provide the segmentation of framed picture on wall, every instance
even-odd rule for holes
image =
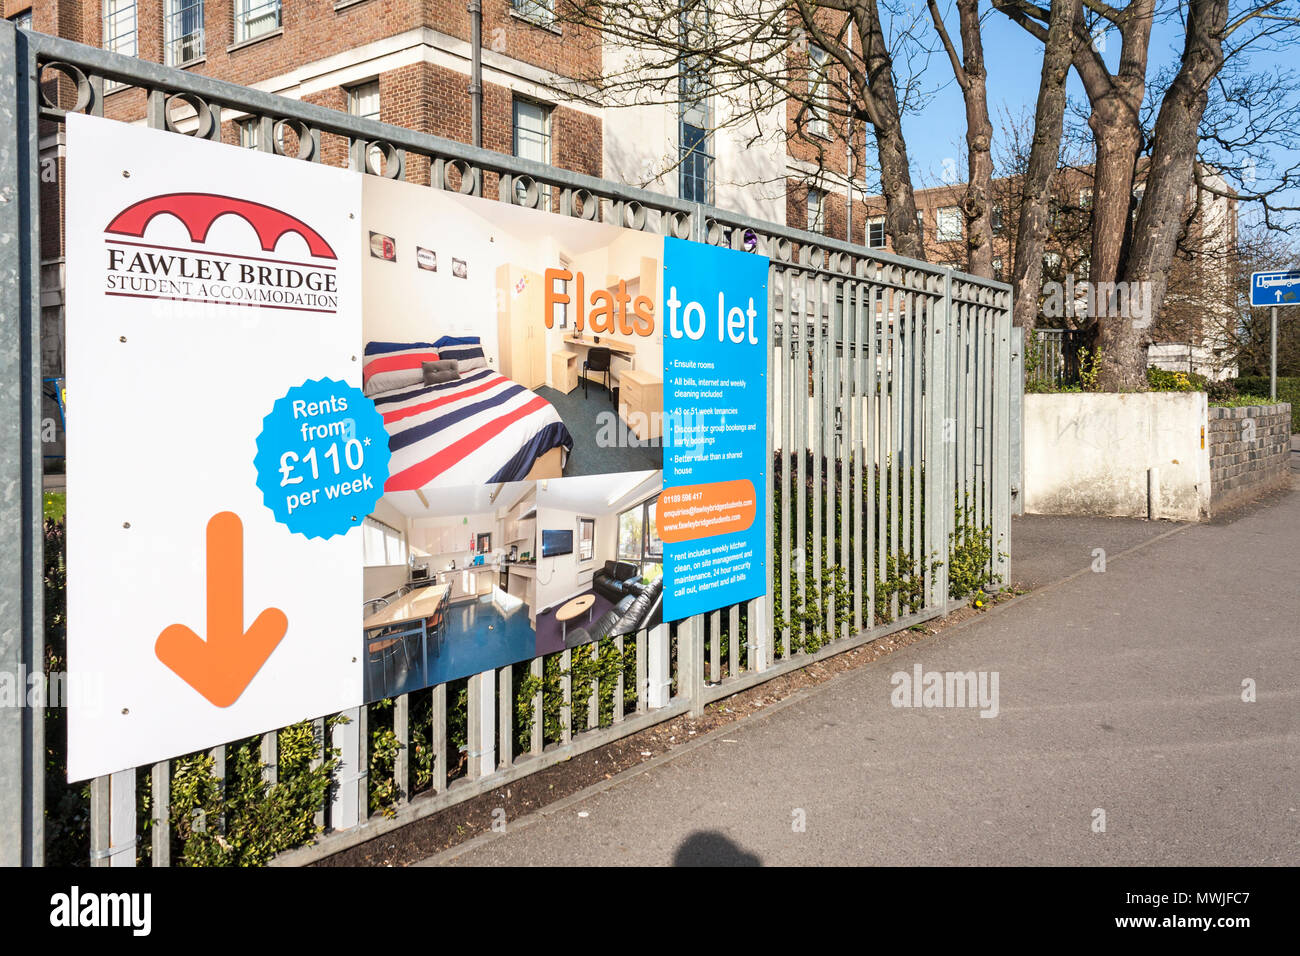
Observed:
[[[483,554],[491,550],[491,533],[479,533],[476,537],[476,553]]]

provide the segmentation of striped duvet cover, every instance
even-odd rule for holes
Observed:
[[[383,417],[390,437],[390,474],[385,491],[414,490],[432,485],[446,487],[523,480],[539,457],[555,447],[563,447],[565,458],[574,440],[553,406],[543,398],[488,367],[444,384],[393,389],[374,396],[375,405]]]

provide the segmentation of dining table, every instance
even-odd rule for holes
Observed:
[[[428,657],[427,647],[428,631],[427,623],[437,612],[449,595],[450,587],[444,584],[418,588],[363,618],[363,648],[371,642],[365,635],[374,629],[420,622],[422,667],[422,672],[426,681],[428,677],[427,663]]]

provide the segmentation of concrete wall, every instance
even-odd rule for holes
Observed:
[[[1266,491],[1288,486],[1290,481],[1291,427],[1291,405],[1282,404],[1208,409],[1208,436],[1211,476],[1211,511],[1216,514],[1241,504]]]
[[[1025,510],[1030,513],[1145,517],[1148,512],[1148,471],[1156,467],[1159,478],[1158,516],[1178,520],[1198,520],[1210,514],[1210,461],[1204,431],[1208,409],[1204,392],[1125,394],[1095,393],[1033,394],[1024,395]]]

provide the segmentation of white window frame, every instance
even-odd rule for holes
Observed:
[[[102,0],[102,48],[108,51],[130,56],[138,56],[138,10],[136,0]]]
[[[30,31],[33,29],[33,10],[29,7],[28,9],[15,14],[9,18],[10,22],[18,29],[24,29]]]
[[[380,122],[382,109],[381,93],[379,80],[375,78],[346,88],[347,109],[348,115]],[[383,148],[373,144],[367,152],[367,158],[372,168],[378,173],[383,174],[385,158]],[[373,109],[370,108],[370,97],[373,97]]]
[[[925,238],[925,216],[923,210],[917,210],[916,215],[918,230],[918,235],[922,242]]]
[[[511,7],[514,13],[524,19],[548,26],[553,25],[555,20],[555,0],[511,0]]]
[[[233,0],[234,40],[236,44],[252,40],[280,29],[283,23],[282,0]]]
[[[807,231],[824,234],[825,226],[825,200],[827,195],[826,191],[810,186],[807,193],[806,204]],[[814,205],[816,209],[814,214]]]
[[[252,116],[241,120],[238,123],[240,146],[249,149],[260,149],[260,117]]]
[[[166,65],[179,66],[200,61],[206,54],[204,0],[164,0],[164,57]],[[197,24],[188,33],[183,32],[187,14],[197,14]]]
[[[868,248],[878,249],[885,248],[887,241],[885,226],[885,215],[868,217],[867,221],[866,244]]]
[[[579,516],[578,521],[577,535],[578,545],[578,561],[584,562],[593,560],[595,555],[596,523],[596,518]],[[591,537],[584,542],[583,531],[589,525],[591,530]]]
[[[515,157],[530,159],[550,166],[552,162],[553,130],[553,108],[548,105],[522,97],[517,97],[512,100],[512,152]],[[528,129],[524,130],[527,136],[540,141],[540,156],[526,156],[520,151],[521,109],[525,112],[533,111],[540,116],[542,131]],[[550,189],[543,184],[538,184],[541,190],[539,208],[550,209]],[[516,184],[516,191],[521,199],[525,191],[522,184]]]
[[[939,207],[936,211],[936,241],[958,241],[962,239],[963,233],[963,225],[961,211],[959,206]]]
[[[809,94],[807,131],[810,135],[825,139],[830,139],[829,117],[829,53],[815,44],[810,44],[808,50],[808,76]]]

